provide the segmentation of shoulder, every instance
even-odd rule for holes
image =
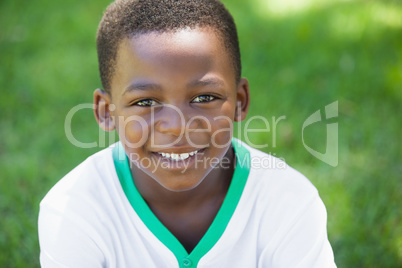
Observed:
[[[114,167],[111,146],[89,157],[60,180],[53,187],[41,201],[38,222],[39,239],[41,250],[41,265],[48,263],[52,267],[58,262],[66,264],[70,267],[101,267],[105,260],[105,252],[109,252],[108,245],[104,242],[105,226],[109,221],[108,216],[114,211],[113,202],[117,202],[119,194],[118,180]],[[77,265],[81,260],[85,260],[85,265]],[[75,252],[74,258],[71,257],[71,252]]]
[[[264,224],[273,231],[284,230],[285,232],[290,228],[307,212],[313,209],[316,216],[326,220],[326,211],[321,199],[316,188],[303,174],[291,167],[282,160],[273,156],[255,149],[245,144],[241,144],[249,151],[249,164],[250,166],[249,173],[245,187],[243,191],[240,204],[243,214],[247,211],[253,211],[253,215],[260,224]]]
[[[76,218],[77,214],[87,215],[94,214],[102,205],[116,188],[118,184],[118,179],[114,167],[112,155],[112,146],[89,157],[66,175],[62,179],[56,183],[43,199],[40,204],[40,211],[42,215],[45,211],[62,214],[65,217]]]
[[[110,147],[100,151],[89,157],[84,161],[72,170],[54,185],[44,198],[41,203],[46,203],[55,199],[59,199],[60,195],[67,194],[72,194],[74,190],[75,193],[87,190],[97,185],[99,185],[99,179],[108,175],[113,169],[112,149]]]
[[[326,223],[327,215],[325,207],[314,185],[302,174],[287,164],[282,160],[246,145],[242,144],[249,152],[250,164],[249,175],[238,208],[236,219],[236,229],[243,225],[244,230],[254,230],[255,238],[260,256],[261,267],[335,267],[333,257],[332,250],[327,238]]]
[[[245,165],[248,161],[249,169],[249,173],[246,187],[250,188],[262,193],[265,196],[277,199],[284,198],[296,199],[300,198],[304,199],[318,195],[318,191],[310,181],[301,173],[287,164],[284,160],[258,150],[253,148],[242,142],[238,141],[238,146],[242,146],[250,153],[247,156],[248,160],[240,160],[240,165]]]

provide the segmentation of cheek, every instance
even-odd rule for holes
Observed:
[[[142,117],[133,115],[135,116],[123,117],[119,117],[118,124],[118,131],[120,140],[129,148],[132,149],[138,148],[144,145],[147,141],[149,134],[149,125]]]
[[[221,112],[220,110],[221,115],[215,117],[212,123],[212,142],[214,146],[222,148],[222,147],[226,147],[230,145],[233,132],[233,124],[234,110],[233,105],[227,104],[222,106]]]

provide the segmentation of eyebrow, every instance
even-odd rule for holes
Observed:
[[[221,79],[213,78],[209,78],[205,79],[192,81],[189,85],[191,87],[201,87],[205,86],[220,87],[224,87],[225,85],[225,84]]]
[[[132,91],[139,90],[141,91],[146,90],[156,90],[160,91],[161,89],[161,87],[157,84],[150,82],[138,81],[132,83],[124,89],[123,95]]]
[[[144,91],[145,90],[155,90],[159,91],[161,90],[161,86],[155,83],[142,81],[136,81],[127,86],[123,92],[123,95],[136,90]],[[210,86],[218,88],[223,86],[224,88],[225,84],[221,79],[213,78],[206,78],[208,79],[197,80],[193,81],[188,84],[189,87],[199,87]]]

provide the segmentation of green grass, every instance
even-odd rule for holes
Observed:
[[[277,126],[275,147],[273,143],[273,132],[249,134],[251,141],[256,144],[270,143],[265,150],[285,159],[289,164],[304,173],[317,187],[328,211],[328,231],[338,267],[402,267],[402,229],[400,210],[402,203],[401,127],[402,77],[402,5],[396,1],[321,1],[313,6],[291,12],[277,12],[266,7],[264,0],[244,1],[226,0],[226,4],[237,22],[240,37],[244,74],[251,82],[252,102],[249,116],[260,115],[272,122],[272,117],[287,116]],[[96,27],[109,1],[54,1],[46,0],[30,1],[2,0],[0,4],[0,138],[0,213],[1,217],[0,248],[0,267],[38,267],[37,215],[39,202],[50,188],[66,173],[100,148],[81,149],[71,145],[64,132],[64,120],[69,110],[78,103],[91,103],[93,90],[101,85],[98,76],[95,46]],[[339,166],[332,167],[316,159],[304,148],[301,135],[302,125],[309,115],[335,101],[339,101],[339,117],[329,121],[339,123]],[[98,127],[89,108],[79,112],[73,119],[73,134],[82,142],[98,141]],[[305,143],[321,152],[325,151],[325,121],[305,129]],[[262,126],[261,122],[255,121],[252,126]]]

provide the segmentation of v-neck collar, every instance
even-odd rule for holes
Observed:
[[[159,220],[151,210],[136,188],[129,167],[129,161],[120,141],[113,150],[113,158],[117,174],[125,194],[131,205],[140,218],[147,227],[176,257],[180,268],[196,267],[200,259],[215,245],[222,235],[226,228],[237,206],[245,186],[250,169],[250,152],[235,138],[231,140],[235,151],[236,159],[236,165],[230,186],[221,207],[207,231],[190,254],[185,249],[181,243],[177,239]]]

